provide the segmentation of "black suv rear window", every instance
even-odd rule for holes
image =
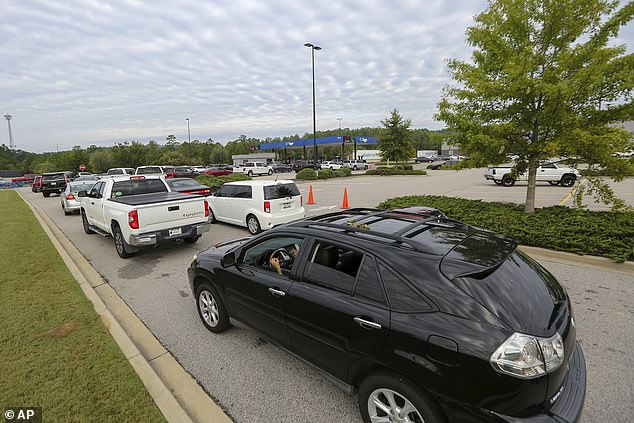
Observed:
[[[157,179],[134,179],[130,180],[114,182],[112,190],[112,197],[115,198],[132,195],[163,192],[167,192],[167,188],[161,180]]]
[[[285,184],[280,184],[274,185],[264,186],[264,200],[272,200],[290,197],[300,195],[298,187],[293,183],[287,183]]]
[[[43,182],[55,180],[65,180],[64,173],[59,173],[44,175],[43,174],[42,180]]]

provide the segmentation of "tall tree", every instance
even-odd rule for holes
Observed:
[[[464,151],[478,164],[501,163],[509,152],[518,156],[514,168],[515,173],[528,172],[528,185],[524,211],[534,212],[536,171],[541,160],[556,156],[581,158],[592,165],[600,165],[616,180],[622,178],[627,164],[610,157],[610,153],[622,150],[631,134],[610,124],[633,118],[632,91],[634,84],[634,55],[626,53],[625,46],[613,46],[612,39],[618,35],[620,28],[631,20],[634,13],[634,3],[630,2],[620,9],[618,0],[489,0],[489,7],[475,18],[476,24],[467,30],[467,40],[474,48],[472,63],[456,60],[449,61],[450,74],[457,83],[455,87],[446,87],[436,117],[458,132],[456,140]],[[607,189],[607,184],[595,177],[591,183]]]
[[[411,123],[411,119],[404,119],[399,113],[397,109],[391,111],[390,116],[381,122],[384,126],[379,143],[379,147],[383,160],[402,161],[406,161],[415,156],[415,150],[412,144],[410,127]]]

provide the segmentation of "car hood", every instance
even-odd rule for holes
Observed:
[[[564,289],[554,277],[545,269],[531,258],[520,252],[514,252],[499,265],[487,272],[455,278],[452,282],[495,315],[515,331],[536,336],[547,337],[552,336],[561,323],[560,318],[569,307],[568,297]]]
[[[200,253],[199,256],[205,255],[208,256],[223,256],[229,251],[241,245],[250,239],[250,237],[242,238],[221,243],[215,245]]]

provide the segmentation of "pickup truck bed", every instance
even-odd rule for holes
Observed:
[[[200,198],[200,195],[190,194],[186,194],[175,192],[162,192],[160,193],[154,193],[133,195],[110,199],[109,201],[111,201],[131,206],[137,206],[160,203],[169,201],[190,199],[191,198]]]

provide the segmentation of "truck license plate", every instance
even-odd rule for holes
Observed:
[[[180,228],[176,228],[174,229],[170,229],[169,232],[169,236],[174,236],[183,234],[182,233],[182,229]]]
[[[286,203],[282,203],[282,207],[283,209],[287,209],[291,208],[292,204],[293,203],[290,202]]]

